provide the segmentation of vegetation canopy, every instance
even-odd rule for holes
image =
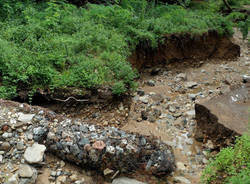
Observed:
[[[136,85],[135,81],[137,73],[126,60],[130,53],[140,42],[147,41],[152,47],[156,47],[164,34],[180,33],[201,34],[214,29],[222,35],[231,35],[233,23],[232,19],[243,18],[239,14],[232,16],[231,19],[222,16],[219,11],[214,9],[211,1],[211,9],[203,8],[194,4],[192,5],[191,1],[172,1],[164,2],[140,0],[100,1],[91,1],[99,4],[92,4],[84,1],[84,7],[78,6],[80,1],[70,1],[77,5],[74,5],[66,1],[52,0],[42,1],[36,0],[0,0],[0,98],[12,98],[18,95],[19,91],[24,91],[31,96],[37,89],[44,90],[59,89],[71,87],[82,88],[94,90],[104,86],[110,88],[116,96],[129,92],[134,89]]]

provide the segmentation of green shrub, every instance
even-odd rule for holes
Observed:
[[[232,35],[232,29],[231,20],[224,18],[218,14],[206,11],[185,9],[181,6],[150,3],[145,0],[139,0],[123,1],[108,5],[96,4],[89,4],[82,8],[57,0],[42,1],[24,0],[20,1],[12,0],[2,0],[0,4],[0,85],[1,98],[11,98],[17,95],[21,91],[25,91],[30,95],[39,88],[40,89],[76,87],[93,89],[103,86],[109,87],[116,94],[130,92],[136,86],[135,81],[137,74],[132,68],[127,59],[133,49],[141,42],[146,42],[152,47],[156,47],[164,34],[180,33],[201,34],[210,30],[215,30],[222,34]]]
[[[247,183],[250,179],[250,156],[249,158],[250,152],[250,136],[248,135],[244,135],[242,136],[237,138],[235,146],[222,149],[216,156],[215,158],[211,160],[207,167],[205,169],[202,176],[202,182],[205,183],[228,183],[232,184],[241,183]]]

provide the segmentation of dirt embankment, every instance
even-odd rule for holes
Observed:
[[[233,59],[240,56],[240,46],[233,43],[231,41],[228,37],[219,35],[216,31],[210,31],[210,32],[199,35],[182,34],[166,35],[163,38],[164,41],[156,48],[153,48],[144,43],[139,44],[136,49],[129,58],[130,63],[136,68],[140,69],[146,66],[154,66],[158,64],[166,64],[172,62],[186,60],[196,61],[208,59]]]

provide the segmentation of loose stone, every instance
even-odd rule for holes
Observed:
[[[33,164],[37,164],[42,162],[44,153],[46,149],[47,148],[43,145],[36,143],[35,143],[31,146],[33,147],[29,147],[25,150],[24,157],[24,158],[28,163]]]
[[[28,177],[28,178],[32,177],[33,173],[33,168],[26,164],[21,164],[19,168],[18,173],[20,177]]]
[[[174,181],[178,183],[185,184],[191,184],[191,182],[187,179],[186,178],[181,176],[178,176],[174,178]]]
[[[31,121],[33,118],[35,114],[25,114],[21,113],[19,116],[18,121],[26,123],[31,122]]]
[[[17,149],[20,151],[24,149],[24,145],[23,141],[19,142],[17,144]]]
[[[8,142],[3,142],[0,146],[0,150],[3,151],[9,151],[9,150],[11,146]]]
[[[126,177],[122,177],[120,178],[116,178],[118,179],[113,180],[112,184],[147,184],[142,182],[141,182],[134,179],[131,179]]]

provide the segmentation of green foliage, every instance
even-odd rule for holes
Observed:
[[[228,183],[232,184],[241,183],[247,183],[250,179],[250,156],[249,158],[250,152],[250,136],[248,135],[244,135],[242,136],[237,138],[235,146],[222,149],[216,156],[215,159],[211,160],[209,164],[206,168],[203,173],[202,178],[203,183]]]
[[[64,1],[54,0],[43,1],[27,0],[2,0],[0,6],[0,98],[11,98],[17,95],[21,91],[26,91],[28,95],[39,89],[60,88],[73,87],[94,89],[103,86],[110,87],[116,95],[133,90],[136,85],[135,80],[137,73],[132,69],[131,65],[127,62],[127,58],[132,50],[141,42],[148,43],[151,47],[156,47],[164,34],[181,33],[201,34],[210,30],[215,30],[222,34],[232,34],[232,30],[230,20],[222,17],[218,14],[202,10],[194,10],[186,9],[182,6],[158,4],[144,0],[117,1],[113,1],[104,5],[100,4],[89,4],[84,8],[77,7]],[[185,1],[186,5],[190,1]]]
[[[224,15],[230,23],[231,22],[232,22],[234,27],[238,27],[240,30],[243,36],[243,39],[246,39],[249,31],[250,25],[250,17],[247,13],[243,13],[238,10],[243,9],[245,9],[241,6],[245,5],[249,5],[249,0],[227,0],[227,1],[229,5],[232,10],[231,13],[228,9],[228,8],[223,1],[224,0],[209,0],[207,1],[201,1],[195,2],[197,1],[192,1],[190,4],[190,8],[194,10],[198,10],[197,9],[201,10],[205,10],[211,12],[218,13],[222,13],[226,14]]]

